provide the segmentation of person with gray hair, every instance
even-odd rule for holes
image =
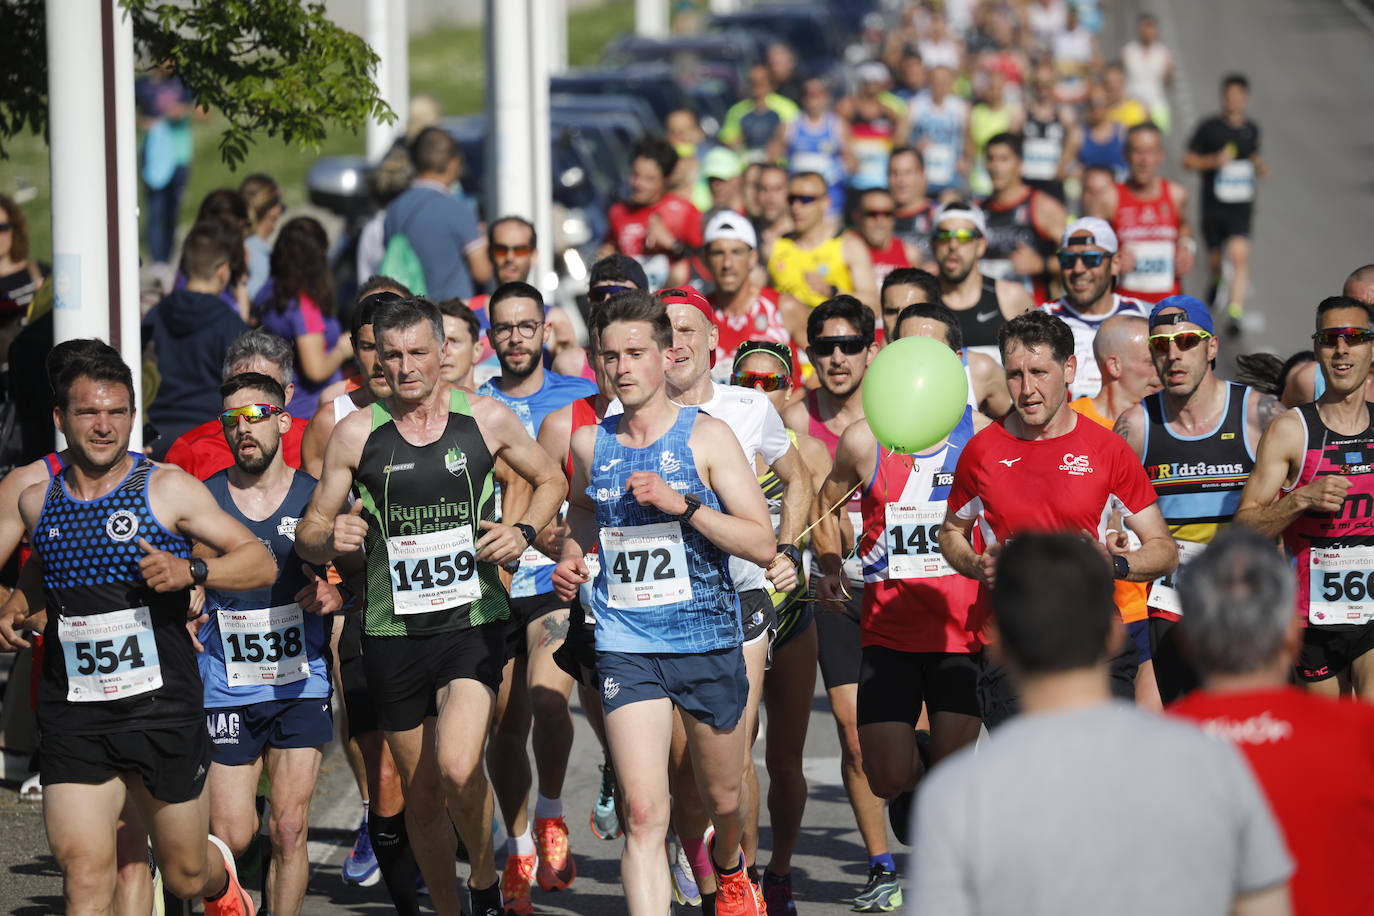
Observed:
[[[1362,702],[1340,702],[1291,686],[1289,680],[1302,643],[1302,619],[1294,614],[1295,575],[1269,538],[1238,524],[1217,537],[1181,574],[1182,639],[1203,679],[1203,687],[1169,708],[1169,713],[1198,723],[1207,733],[1234,743],[1247,759],[1280,824],[1297,867],[1290,888],[1295,913],[1352,914],[1369,912],[1374,898],[1374,874],[1366,865],[1374,856],[1374,707]]]
[[[294,357],[292,343],[269,331],[259,328],[246,331],[233,340],[226,349],[221,369],[221,381],[226,382],[232,377],[246,373],[259,373],[269,376],[283,386],[288,405],[294,393]],[[220,420],[217,416],[179,436],[167,451],[165,460],[202,480],[234,465],[234,456],[226,442],[221,427]],[[301,442],[311,417],[293,417],[290,428],[281,438],[282,459],[292,468],[301,468]]]

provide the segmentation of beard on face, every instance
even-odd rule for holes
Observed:
[[[272,444],[270,448],[254,436],[244,435],[235,443],[234,458],[236,466],[245,473],[254,474],[261,474],[273,461],[280,447],[280,440]],[[240,450],[242,445],[245,441],[250,441],[257,445],[257,450],[254,454],[246,456],[242,454]]]
[[[506,352],[497,351],[496,355],[504,375],[518,379],[523,379],[532,375],[541,362],[542,356],[541,348],[529,351],[531,357],[525,366],[517,368],[510,363]]]

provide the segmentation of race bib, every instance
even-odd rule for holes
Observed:
[[[1176,615],[1182,615],[1181,603],[1176,588],[1176,582],[1185,565],[1205,549],[1206,544],[1175,539],[1179,554],[1179,563],[1173,572],[1152,582],[1148,591],[1147,602],[1148,607]]]
[[[431,533],[388,538],[386,543],[389,557],[394,611],[398,615],[418,614],[450,609],[481,598],[481,588],[477,573],[471,528],[465,525]]]
[[[929,185],[936,187],[943,187],[954,183],[956,176],[956,158],[952,146],[945,144],[930,143],[923,152],[926,179]]]
[[[59,617],[59,636],[68,679],[67,701],[72,702],[102,702],[129,698],[156,690],[163,685],[159,655],[155,639],[150,608],[146,606],[99,614]]]
[[[953,575],[953,571],[940,552],[938,536],[947,508],[942,504],[921,503],[914,505],[887,504],[886,509],[886,530],[889,579],[922,579]]]
[[[619,610],[668,605],[691,600],[692,592],[681,525],[676,521],[648,525],[601,529],[600,552],[604,558],[603,567],[606,577],[608,606]]]
[[[1130,248],[1135,258],[1135,268],[1121,281],[1121,286],[1127,289],[1147,293],[1166,292],[1174,287],[1174,259],[1175,245],[1173,241],[1165,240],[1131,242]]]
[[[1057,178],[1062,149],[1061,144],[1054,139],[1043,137],[1024,138],[1023,148],[1022,177],[1027,180],[1051,181]]]
[[[1309,552],[1309,599],[1308,620],[1311,625],[1362,624],[1374,619],[1374,546],[1349,546],[1351,547],[1311,548]]]
[[[261,685],[274,686],[294,683],[309,677],[309,663],[305,648],[303,614],[299,604],[293,603],[277,607],[240,611],[222,609],[218,611],[218,624],[226,671],[226,683],[230,688]]]
[[[805,172],[814,172],[824,177],[828,183],[833,181],[838,170],[836,158],[832,153],[822,152],[800,152],[791,157],[791,170],[793,174]]]
[[[594,551],[584,555],[584,562],[588,571],[588,580],[579,586],[579,601],[583,609],[585,623],[590,626],[594,626],[596,622],[594,610],[594,584],[601,568],[599,554]]]
[[[842,565],[844,574],[850,582],[859,583],[864,582],[863,571],[863,561],[859,554],[859,544],[864,532],[864,525],[861,512],[853,510],[848,510],[847,515],[852,528],[854,540],[850,550],[846,554]]]
[[[1230,161],[1215,172],[1213,188],[1217,201],[1224,203],[1248,203],[1254,200],[1255,192],[1255,169],[1252,161],[1246,159]]]
[[[554,561],[549,558],[541,551],[531,545],[527,547],[521,556],[519,562],[522,569],[528,568],[531,569],[542,566],[548,566],[555,565]]]

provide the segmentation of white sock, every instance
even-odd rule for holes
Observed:
[[[548,799],[541,794],[537,794],[537,798],[535,812],[535,817],[541,819],[558,818],[563,816],[563,807],[561,798]]]
[[[507,848],[508,855],[534,855],[536,850],[529,824],[521,835],[508,837]]]

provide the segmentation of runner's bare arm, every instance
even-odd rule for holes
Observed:
[[[1232,916],[1288,916],[1292,913],[1289,886],[1285,884],[1264,890],[1238,896],[1231,911]]]
[[[205,561],[208,572],[206,587],[229,591],[242,591],[271,585],[277,576],[276,564],[270,553],[246,527],[221,508],[205,485],[180,469],[167,467],[152,475],[148,490],[149,505],[154,514],[168,530],[177,532],[192,541],[206,544],[218,553]],[[138,539],[147,554],[140,563],[145,580],[157,591],[173,591],[193,586],[189,562],[152,547],[142,538]]]
[[[41,560],[34,556],[21,568],[17,585],[0,608],[0,651],[15,651],[29,647],[30,643],[23,635],[25,631],[33,629],[32,624],[34,616],[42,615],[45,609],[45,599],[42,587],[42,573]]]
[[[519,557],[527,546],[524,535],[511,526],[517,523],[528,524],[537,532],[545,527],[556,515],[567,493],[567,483],[557,464],[542,450],[510,409],[490,398],[470,396],[473,412],[492,455],[505,461],[515,473],[526,480],[533,488],[525,511],[518,517],[507,516],[501,523],[481,522],[483,533],[476,543],[479,560],[500,564]]]
[[[573,473],[568,498],[569,508],[567,517],[568,533],[562,543],[562,551],[552,577],[556,591],[563,600],[572,600],[579,585],[588,579],[588,571],[584,556],[595,542],[597,535],[593,503],[586,493],[589,478],[588,471],[594,454],[595,428],[585,427],[571,434],[569,446],[573,467]]]
[[[309,474],[317,479],[321,476],[326,445],[335,425],[334,407],[332,401],[321,403],[310,420],[303,435],[301,443],[301,467]]]
[[[1247,406],[1247,418],[1248,434],[1251,442],[1258,442],[1264,431],[1268,429],[1273,421],[1286,412],[1286,408],[1275,395],[1255,391]]]
[[[1127,580],[1137,582],[1151,581],[1172,572],[1178,565],[1178,549],[1156,502],[1125,519],[1124,525],[1140,539],[1142,545],[1134,551],[1125,550],[1125,535],[1107,544],[1108,553],[1123,555],[1128,563],[1130,570]]]
[[[1119,416],[1113,427],[1114,431],[1125,439],[1138,458],[1143,460],[1145,427],[1146,420],[1144,411],[1140,404],[1135,404],[1130,407]]]
[[[819,600],[829,602],[842,601],[839,591],[842,585],[843,563],[840,524],[846,505],[863,480],[864,467],[875,454],[875,441],[867,424],[857,420],[845,430],[837,446],[834,462],[819,489],[817,505],[824,514],[813,531],[813,549],[824,578],[817,584]]]
[[[940,550],[945,559],[954,570],[967,578],[982,582],[990,586],[994,585],[996,558],[1001,548],[1001,543],[990,545],[981,556],[974,550],[971,540],[971,532],[976,519],[961,519],[952,508],[948,511],[939,536]]]
[[[354,475],[370,428],[371,420],[369,411],[357,411],[336,424],[326,447],[321,477],[313,492],[310,504],[296,528],[296,552],[306,562],[326,563],[343,553],[350,553],[361,548],[366,525],[358,515],[360,508],[347,513],[349,492],[353,485]],[[356,517],[356,522],[346,521],[349,516]]]
[[[764,567],[770,566],[776,555],[776,545],[766,504],[753,469],[749,466],[731,429],[719,419],[700,415],[691,434],[691,449],[702,480],[718,497],[723,511],[713,510],[704,505],[694,514],[688,523],[724,552]],[[681,514],[687,507],[681,496],[673,491],[674,505],[663,510],[669,514]]]
[[[1004,372],[999,364],[985,353],[965,350],[975,390],[974,397],[976,404],[983,415],[994,419],[1002,417],[1011,411],[1012,404]]]
[[[1005,318],[1009,319],[1026,312],[1033,310],[1035,306],[1030,294],[1022,284],[1003,280],[996,280],[996,292],[1002,312]]]
[[[25,523],[19,511],[19,496],[32,485],[46,484],[48,473],[45,462],[41,459],[24,466],[14,469],[0,481],[0,564],[6,563],[22,540],[25,530]]]
[[[797,447],[790,444],[787,451],[770,467],[784,485],[778,541],[784,544],[795,544],[806,525],[814,493],[812,479]]]
[[[852,233],[847,233],[842,241],[842,253],[845,261],[849,268],[854,288],[853,295],[873,311],[876,321],[881,325],[881,314],[877,288],[874,281],[872,259],[867,247],[861,239]]]
[[[1297,412],[1288,412],[1276,418],[1260,439],[1255,465],[1246,483],[1234,521],[1248,526],[1269,537],[1276,537],[1296,519],[1308,510],[1334,512],[1340,509],[1349,486],[1349,479],[1340,475],[1324,475],[1280,498],[1281,489],[1295,482],[1299,473],[1306,440],[1306,428]]]

